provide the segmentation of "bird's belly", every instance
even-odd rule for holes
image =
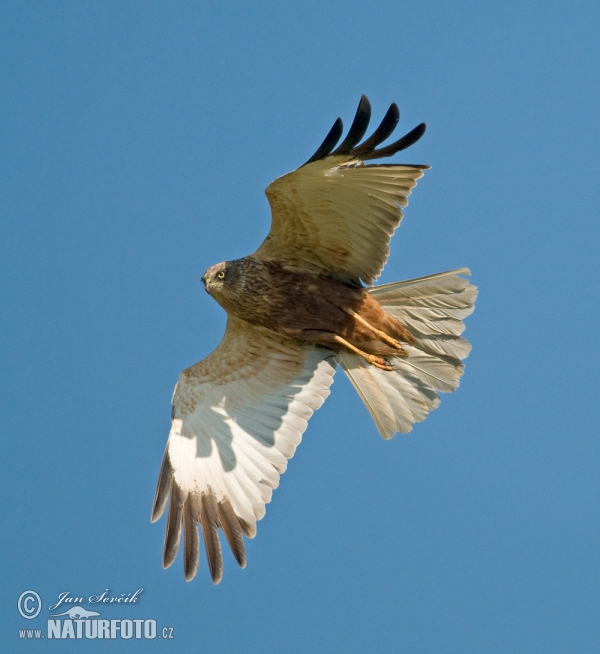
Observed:
[[[352,288],[334,280],[321,279],[313,282],[307,282],[288,284],[284,293],[255,298],[249,321],[285,336],[298,341],[314,343],[339,352],[341,346],[336,336],[340,337],[366,352],[383,356],[391,354],[395,351],[380,341],[371,330],[351,315],[355,313],[368,318],[370,323],[390,332],[389,317],[380,306],[378,302],[363,289]],[[396,330],[392,328],[392,332],[397,337]]]
[[[279,301],[269,301],[265,307],[263,326],[282,334],[298,340],[314,340],[306,337],[307,332],[321,331],[335,333],[345,332],[353,322],[352,318],[343,308],[358,306],[361,302],[357,298],[333,296],[323,293],[321,289],[301,289],[296,288]]]
[[[262,265],[258,275],[247,276],[243,293],[235,295],[222,304],[226,309],[249,323],[265,328],[297,341],[313,343],[327,347],[336,351],[340,350],[340,338],[365,352],[382,356],[394,353],[394,349],[383,343],[379,337],[361,321],[356,319],[356,313],[371,325],[395,338],[405,340],[406,330],[382,309],[378,301],[362,288],[354,288],[328,277],[290,271],[278,266],[272,268]]]

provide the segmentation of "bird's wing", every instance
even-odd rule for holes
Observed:
[[[242,533],[251,538],[256,534],[256,522],[265,515],[265,506],[301,439],[309,418],[328,396],[336,365],[335,353],[324,348],[303,345],[230,316],[224,338],[220,344],[207,358],[182,372],[174,393],[172,426],[159,478],[152,515],[152,521],[159,519],[170,499],[164,547],[163,566],[168,567],[177,555],[182,525],[184,536],[184,570],[187,581],[195,576],[199,561],[199,537],[197,523],[201,526],[211,575],[215,584],[221,580],[223,565],[218,529],[222,529],[238,563],[245,567],[245,553]]]
[[[389,255],[389,242],[402,217],[402,210],[412,189],[428,166],[418,165],[364,165],[365,161],[389,156],[412,145],[423,135],[426,126],[422,123],[393,144],[376,149],[391,134],[399,120],[398,106],[392,104],[381,124],[369,138],[359,144],[366,131],[370,117],[370,103],[363,95],[352,125],[342,144],[334,150],[343,130],[341,119],[337,120],[324,142],[308,162],[296,170],[277,179],[267,187],[266,192],[272,211],[272,223],[269,235],[253,256],[265,260],[276,260],[295,267],[325,272],[347,283],[359,285],[360,280],[370,285],[378,277]]]

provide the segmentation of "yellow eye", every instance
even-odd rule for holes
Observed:
[[[223,271],[221,271],[217,273],[217,278],[220,279],[224,279],[225,277],[225,272]]]

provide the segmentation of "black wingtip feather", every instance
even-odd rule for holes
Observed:
[[[200,519],[208,562],[210,572],[213,583],[216,585],[222,580],[223,564],[222,553],[218,533],[218,525],[219,527],[217,502],[215,496],[211,493],[207,493],[201,495],[201,508]]]
[[[366,161],[390,156],[409,147],[418,141],[424,134],[426,127],[425,122],[419,125],[394,143],[377,150],[377,146],[387,139],[393,132],[399,121],[400,113],[397,105],[393,102],[379,126],[372,135],[361,144],[358,144],[366,132],[371,117],[371,106],[367,97],[363,95],[360,100],[356,114],[347,136],[336,150],[333,149],[341,137],[343,129],[342,121],[338,118],[322,144],[315,153],[303,166],[330,156],[341,156],[345,155],[362,161]]]
[[[363,137],[369,125],[371,114],[371,104],[366,96],[362,95],[353,121],[346,137],[337,149],[330,154],[333,156],[342,155],[351,153],[353,149],[360,141]]]
[[[223,558],[218,533],[219,526],[223,531],[236,560],[242,568],[246,568],[246,555],[243,534],[253,537],[256,531],[237,516],[228,498],[218,501],[212,491],[200,495],[186,494],[185,500],[180,488],[172,477],[172,470],[168,477],[170,483],[167,487],[170,497],[163,553],[163,567],[167,568],[173,563],[177,556],[183,528],[183,560],[185,581],[190,581],[196,576],[199,565],[200,553],[200,543],[198,523],[202,531],[210,573],[214,584],[218,584],[221,580],[223,571]]]
[[[217,507],[220,524],[236,560],[241,567],[245,569],[246,563],[246,555],[241,526],[239,520],[234,511],[231,504],[227,498],[217,503]]]
[[[394,131],[399,121],[400,113],[398,106],[393,102],[389,108],[380,124],[372,135],[354,150],[353,155],[358,156],[371,152],[381,143],[387,139]]]
[[[154,499],[151,517],[151,522],[155,522],[162,516],[168,499],[171,486],[171,481],[173,474],[173,469],[170,463],[168,452],[165,452],[162,463]]]
[[[184,545],[184,575],[186,581],[191,581],[196,575],[199,565],[199,539],[198,528],[191,495],[184,504],[183,515]]]
[[[172,564],[176,557],[179,546],[182,522],[183,504],[179,489],[176,483],[172,479],[169,508],[163,553],[163,567],[166,568]]]
[[[305,165],[324,158],[329,155],[339,140],[343,132],[343,123],[341,118],[338,118],[320,146],[315,153],[304,165]]]
[[[375,150],[370,154],[362,158],[365,160],[370,160],[378,158],[382,158],[391,156],[402,150],[406,149],[415,143],[422,137],[426,130],[426,123],[422,123],[395,142],[378,150]]]

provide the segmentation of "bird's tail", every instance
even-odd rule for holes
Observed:
[[[345,351],[339,353],[342,367],[366,405],[384,439],[390,439],[396,432],[409,433],[416,422],[422,421],[440,402],[438,392],[452,392],[457,388],[464,369],[462,360],[468,356],[472,346],[461,335],[465,327],[462,320],[473,312],[478,290],[461,275],[470,275],[470,270],[463,268],[420,278],[374,287],[368,290],[380,303],[383,309],[409,329],[415,340],[413,345],[402,344],[409,356],[392,358],[393,371],[384,371],[368,363],[361,356]]]

